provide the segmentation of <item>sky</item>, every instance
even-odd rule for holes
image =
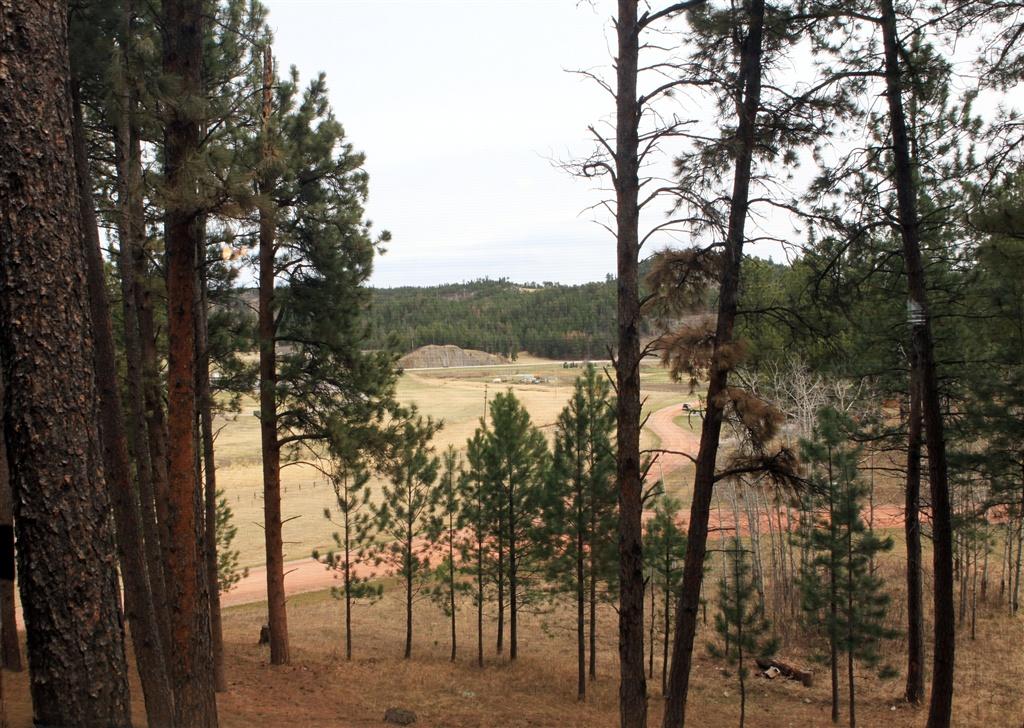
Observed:
[[[334,111],[355,148],[366,154],[371,190],[366,212],[377,230],[389,230],[394,238],[375,265],[373,286],[427,285],[502,276],[518,281],[583,282],[602,279],[615,268],[613,237],[595,222],[601,215],[587,209],[603,198],[594,182],[575,178],[557,163],[587,154],[592,148],[587,126],[610,116],[613,100],[594,84],[567,70],[586,68],[611,73],[609,45],[610,3],[556,0],[266,0],[281,75],[294,63],[305,80],[324,70]]]

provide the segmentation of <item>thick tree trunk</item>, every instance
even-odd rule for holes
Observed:
[[[621,728],[643,728],[647,718],[647,692],[644,671],[642,513],[642,482],[640,468],[640,397],[639,204],[639,142],[640,104],[637,97],[639,47],[638,0],[619,0],[617,17],[615,190],[616,196],[617,270],[617,347],[615,360],[617,391],[617,453],[619,582],[619,663],[620,669],[619,702]]]
[[[909,703],[919,704],[924,698],[924,628],[922,574],[922,557],[919,507],[920,503],[922,430],[920,391],[916,362],[911,364],[910,403],[905,504],[905,533],[907,552],[906,576],[907,592],[907,674],[905,697]]]
[[[152,725],[170,725],[173,720],[173,698],[147,571],[139,499],[133,486],[117,376],[118,369],[96,215],[92,199],[92,192],[77,83],[73,81],[71,87],[73,110],[73,143],[78,184],[83,253],[86,263],[97,390],[99,397],[99,430],[105,476],[113,508],[118,553],[124,590],[125,615],[132,634],[132,643],[144,695],[148,722]]]
[[[934,641],[931,697],[927,728],[947,728],[951,723],[955,645],[955,607],[953,598],[952,527],[945,437],[921,249],[920,224],[917,209],[917,195],[902,97],[898,29],[892,0],[880,0],[885,64],[885,79],[893,147],[893,159],[900,228],[908,286],[908,312],[912,329],[912,346],[919,371],[925,439],[928,457],[933,529]]]
[[[15,579],[15,547],[13,517],[13,506],[5,443],[0,435],[0,661],[0,666],[8,670],[19,671],[23,670],[16,620]],[[3,382],[0,376],[0,412],[3,412]]]
[[[259,238],[259,306],[258,321],[260,356],[260,417],[264,494],[264,522],[268,608],[268,621],[270,632],[271,664],[288,664],[290,658],[284,580],[283,540],[282,529],[280,467],[280,450],[277,421],[276,320],[275,294],[276,220],[274,202],[270,199],[272,182],[265,179],[260,187],[264,199],[260,209]],[[270,126],[273,61],[268,46],[264,52],[263,85],[263,158],[270,159]]]
[[[115,542],[97,432],[97,405],[75,160],[73,155],[66,2],[0,0],[0,55],[4,78],[0,86],[0,290],[0,357],[6,389],[3,424],[15,510],[21,592],[27,636],[34,723],[38,725],[106,728],[131,725],[123,626],[119,606]]]
[[[210,607],[211,642],[213,656],[214,684],[216,692],[226,692],[227,685],[224,663],[223,632],[220,599],[217,542],[217,490],[213,424],[213,397],[211,389],[208,325],[209,306],[205,257],[205,241],[201,241],[197,251],[200,262],[198,269],[199,305],[196,318],[197,390],[202,447],[203,472],[205,476],[204,493],[204,533],[203,550]]]
[[[165,220],[168,314],[168,475],[167,532],[169,540],[164,549],[171,551],[167,589],[171,608],[171,657],[177,725],[209,728],[217,725],[206,577],[197,519],[198,483],[196,475],[195,309],[196,255],[201,234],[200,212],[191,201],[197,186],[194,157],[200,150],[200,127],[193,108],[201,88],[203,0],[165,0],[163,7],[164,48],[163,53],[163,73],[175,87],[174,98],[169,98],[164,133],[164,159],[167,194]]]
[[[736,316],[755,137],[756,115],[760,106],[762,45],[764,16],[764,0],[752,0],[749,7],[749,22],[742,48],[738,81],[742,86],[742,103],[739,108],[736,136],[736,158],[714,346],[701,436],[698,454],[684,568],[677,607],[672,659],[663,725],[667,728],[678,728],[685,724],[685,710],[704,568],[709,518],[724,409],[722,398],[728,386],[728,367],[721,365],[721,352],[732,343]]]

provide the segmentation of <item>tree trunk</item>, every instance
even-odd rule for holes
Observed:
[[[72,80],[71,87],[73,115],[73,146],[77,173],[83,253],[86,263],[96,384],[99,397],[99,431],[105,476],[113,510],[118,554],[124,588],[125,615],[132,634],[132,643],[144,696],[148,722],[152,725],[170,725],[173,719],[173,698],[147,572],[139,500],[133,486],[117,376],[118,369],[98,230],[84,136],[81,105],[77,80]]]
[[[728,385],[728,367],[721,365],[721,353],[732,341],[737,308],[751,172],[756,132],[756,115],[760,106],[762,41],[764,18],[764,0],[752,0],[749,7],[749,27],[742,46],[738,83],[742,85],[742,103],[739,108],[736,136],[736,159],[713,353],[697,462],[684,568],[677,607],[672,659],[663,725],[667,728],[678,728],[685,724],[685,710],[704,567],[710,508],[714,487],[717,456],[725,402],[721,399]]]
[[[203,472],[205,476],[204,493],[204,512],[203,551],[210,608],[211,643],[213,656],[214,686],[216,692],[225,692],[227,688],[224,660],[223,631],[220,599],[217,539],[217,488],[213,425],[213,410],[214,402],[211,389],[208,323],[209,305],[205,256],[206,245],[204,239],[196,250],[199,258],[198,275],[198,307],[196,319],[197,393],[202,445]]]
[[[412,569],[413,547],[412,525],[410,521],[406,538],[404,560],[405,558],[406,614],[406,628],[404,658],[408,660],[411,656],[413,629],[413,573]]]
[[[127,428],[129,450],[135,465],[149,583],[163,651],[166,658],[170,642],[170,633],[164,562],[161,550],[160,525],[157,518],[154,482],[154,466],[147,429],[144,380],[139,320],[137,288],[139,284],[133,248],[141,248],[141,241],[135,239],[142,234],[137,228],[131,201],[135,196],[141,197],[141,191],[133,189],[133,181],[140,184],[142,175],[130,173],[131,165],[142,160],[132,158],[132,130],[129,111],[131,100],[123,99],[115,142],[119,207],[118,226],[119,252],[117,259],[120,274],[123,320],[123,343],[126,372]],[[138,203],[140,221],[142,216],[140,199]]]
[[[577,488],[576,529],[576,569],[577,633],[577,664],[578,672],[577,701],[586,701],[586,653],[585,630],[585,593],[584,542],[582,521],[581,494]]]
[[[260,380],[260,417],[264,496],[264,521],[268,607],[268,622],[270,629],[271,665],[287,664],[290,660],[284,580],[280,469],[280,447],[278,438],[276,385],[277,381],[276,363],[275,252],[276,215],[271,194],[272,181],[265,178],[260,186],[263,199],[259,212],[259,311],[258,315]],[[263,68],[262,111],[263,157],[265,161],[271,158],[270,126],[273,62],[269,46],[264,49]]]
[[[449,510],[448,544],[449,548],[449,590],[451,617],[451,661],[456,662],[457,650],[456,596],[455,585],[454,546],[455,529],[454,524],[454,510]],[[449,473],[449,508],[451,508],[453,496],[453,484],[450,480],[455,477],[453,473]]]
[[[6,388],[2,427],[9,460],[17,537],[21,595],[27,634],[34,724],[106,728],[131,725],[128,675],[119,602],[114,536],[97,432],[97,405],[75,160],[73,155],[66,3],[0,1],[0,34],[4,80],[0,85],[0,290],[0,356]]]
[[[924,698],[924,625],[922,579],[922,559],[919,505],[920,501],[922,433],[920,387],[916,372],[916,364],[911,363],[910,404],[905,504],[905,533],[907,549],[906,581],[907,585],[907,675],[905,698],[910,704],[919,704]]]
[[[504,595],[505,573],[504,565],[503,524],[504,519],[499,519],[497,544],[498,560],[497,567],[498,571],[497,576],[497,593],[498,611],[497,624],[496,653],[499,655],[503,654],[504,626]]]
[[[647,694],[644,670],[643,620],[642,485],[640,466],[640,385],[639,216],[639,143],[640,103],[637,96],[639,41],[638,0],[619,0],[617,17],[615,178],[617,255],[617,346],[615,362],[617,391],[616,474],[618,487],[619,611],[619,654],[620,670],[619,703],[621,728],[644,728],[647,717]]]
[[[509,591],[509,653],[510,661],[515,661],[517,657],[518,597],[517,591],[518,585],[518,575],[517,536],[515,530],[516,524],[514,504],[514,486],[510,481],[509,486],[508,519],[509,556],[508,563]]]
[[[484,544],[478,530],[477,547],[477,620],[478,644],[478,666],[483,669],[484,663],[483,626],[484,586],[483,553]]]
[[[351,534],[350,513],[346,508],[345,517],[344,570],[345,628],[346,660],[351,661],[352,657],[352,643],[351,608],[352,597],[351,592]],[[346,503],[350,503],[348,494],[346,489]]]
[[[6,669],[19,672],[23,669],[16,620],[15,579],[15,547],[13,517],[13,506],[5,443],[0,435],[0,659],[0,666]],[[0,375],[0,412],[3,412],[3,381]]]
[[[908,286],[908,305],[914,355],[919,371],[925,439],[928,457],[933,527],[934,643],[931,697],[927,728],[947,728],[951,723],[955,645],[955,607],[953,599],[952,540],[952,520],[949,496],[948,467],[933,342],[921,250],[920,225],[917,209],[917,196],[902,98],[897,22],[892,0],[880,0],[885,64],[885,79],[893,147],[894,174],[897,194],[898,214]]]
[[[203,0],[165,0],[163,7],[164,46],[162,71],[175,88],[175,97],[168,102],[164,133],[164,161],[167,190],[165,222],[168,316],[168,521],[165,531],[170,539],[166,550],[170,550],[168,595],[171,606],[171,654],[177,725],[211,728],[217,725],[206,577],[197,519],[198,483],[196,475],[195,309],[196,255],[201,235],[200,212],[192,201],[197,185],[194,159],[200,149],[200,127],[193,108],[201,88]]]

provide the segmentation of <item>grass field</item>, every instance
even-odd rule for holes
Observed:
[[[535,424],[551,438],[556,418],[568,399],[579,369],[564,369],[560,362],[521,357],[516,365],[479,369],[439,369],[404,373],[398,384],[399,400],[406,404],[415,404],[421,411],[445,422],[433,443],[439,452],[451,443],[461,450],[480,422],[486,397],[511,389],[527,408]],[[253,413],[259,407],[254,399],[243,400],[241,415],[218,419],[219,432],[216,442],[218,488],[224,489],[239,532],[235,542],[243,566],[255,566],[264,563],[262,480],[259,422]],[[330,548],[335,527],[323,518],[323,510],[333,506],[333,493],[323,474],[310,464],[288,464],[282,471],[282,511],[284,518],[294,518],[285,525],[285,560],[307,558],[314,549]],[[671,383],[662,368],[650,365],[642,370],[646,413],[691,399],[686,386]],[[516,376],[530,373],[545,381],[539,384],[517,383]],[[657,438],[645,431],[642,447],[657,447]],[[682,488],[685,480],[680,473],[669,479],[673,489]]]

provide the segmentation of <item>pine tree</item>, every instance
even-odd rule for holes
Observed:
[[[544,528],[540,520],[546,496],[545,483],[549,455],[546,440],[532,423],[529,414],[510,390],[495,396],[490,405],[491,429],[486,432],[487,458],[496,490],[493,502],[499,513],[498,549],[507,555],[508,602],[509,608],[509,658],[514,661],[518,655],[518,612],[538,594],[538,531]]]
[[[572,396],[557,420],[551,471],[551,491],[548,495],[545,519],[554,533],[544,542],[554,553],[545,554],[551,577],[561,589],[575,593],[577,615],[578,701],[586,700],[586,608],[588,601],[591,609],[590,632],[592,646],[596,640],[596,607],[598,582],[607,580],[612,572],[617,572],[617,557],[607,535],[613,531],[617,497],[613,477],[615,462],[611,437],[615,427],[614,408],[610,395],[610,385],[591,364],[576,380]],[[596,658],[591,647],[592,660]]]
[[[466,590],[466,585],[457,580],[458,569],[455,558],[458,535],[457,531],[461,517],[459,500],[460,482],[464,477],[459,456],[453,445],[449,444],[442,456],[443,470],[439,487],[437,511],[431,520],[428,538],[442,554],[442,561],[433,571],[433,582],[428,589],[429,597],[441,606],[450,623],[451,662],[455,662],[457,653],[457,595]]]
[[[645,553],[645,563],[650,565],[652,580],[649,587],[652,591],[660,589],[662,598],[662,660],[661,691],[665,695],[669,660],[669,648],[673,610],[682,575],[682,568],[686,550],[686,537],[677,521],[681,505],[677,499],[662,494],[655,501],[653,517],[647,522],[644,539]],[[653,639],[650,647],[653,651]]]
[[[233,522],[233,514],[223,490],[218,490],[217,495],[215,529],[217,544],[217,581],[219,593],[225,593],[234,588],[241,579],[248,575],[248,568],[239,568],[240,552],[232,547],[238,531]]]
[[[437,479],[439,463],[429,442],[440,426],[431,419],[420,416],[413,410],[402,426],[402,433],[383,468],[390,482],[382,487],[380,502],[373,507],[374,524],[379,536],[387,539],[377,546],[374,559],[392,572],[398,574],[404,583],[406,620],[404,658],[411,658],[413,634],[413,605],[431,574],[430,555],[433,546],[428,539],[431,521],[439,499]]]
[[[264,53],[260,134],[252,142],[253,166],[259,170],[256,199],[259,221],[259,298],[260,402],[271,659],[276,665],[289,661],[284,585],[280,471],[282,456],[323,445],[340,426],[359,431],[384,429],[386,416],[394,413],[395,356],[387,350],[371,350],[364,344],[371,334],[363,317],[369,305],[368,281],[377,244],[388,238],[385,233],[374,240],[363,214],[368,182],[362,155],[354,151],[328,104],[326,80],[322,73],[300,93],[298,72],[293,68],[289,80],[276,80],[269,48]]]
[[[27,633],[34,722],[41,725],[84,726],[130,726],[131,715],[123,625],[119,607],[114,535],[100,455],[80,212],[70,117],[67,6],[63,1],[6,4],[0,31],[5,81],[0,86],[0,314],[0,351],[5,389],[3,419],[18,545],[19,584]]]
[[[373,522],[370,503],[369,472],[359,464],[351,465],[338,461],[330,476],[335,496],[336,510],[324,509],[324,517],[342,530],[331,533],[336,548],[322,555],[314,551],[312,556],[326,565],[329,570],[339,572],[342,582],[341,588],[332,588],[332,596],[344,602],[344,624],[346,660],[352,660],[352,630],[351,615],[353,602],[360,600],[375,601],[382,595],[382,585],[372,583],[370,576],[358,576],[353,570],[363,564],[370,563],[369,548],[373,534],[372,530]]]
[[[461,569],[475,581],[474,604],[477,614],[477,661],[479,668],[484,666],[483,624],[487,584],[495,554],[491,538],[494,531],[495,516],[492,501],[493,489],[487,461],[486,430],[482,424],[467,442],[466,449],[467,468],[458,482],[460,510],[459,524],[462,535],[459,542]]]
[[[718,611],[715,616],[715,630],[722,640],[723,646],[709,644],[709,650],[713,656],[725,659],[728,663],[737,667],[740,698],[740,728],[745,724],[747,662],[750,658],[767,657],[773,654],[777,648],[776,640],[771,636],[771,627],[765,616],[763,603],[758,599],[749,561],[749,551],[737,535],[732,541],[726,562],[726,568],[719,581],[718,602]]]
[[[818,625],[828,644],[832,689],[832,722],[839,722],[839,654],[847,654],[849,726],[856,726],[854,664],[857,660],[870,668],[878,665],[880,659],[879,642],[897,634],[885,624],[889,600],[880,577],[870,567],[877,555],[892,549],[891,538],[880,538],[863,522],[862,513],[866,491],[857,471],[858,451],[848,443],[855,430],[854,421],[832,408],[824,408],[819,414],[815,440],[803,442],[803,459],[809,465],[813,494],[806,506],[818,515],[799,535],[809,554],[800,575],[803,610],[810,625]]]

